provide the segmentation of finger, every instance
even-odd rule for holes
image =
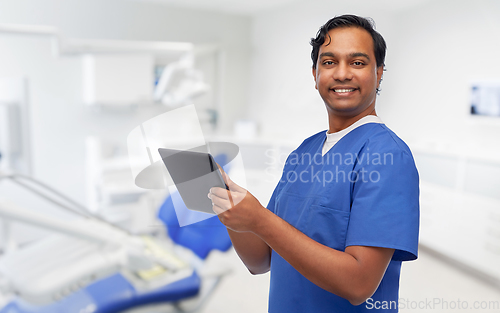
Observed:
[[[225,202],[219,202],[216,201],[212,202],[212,209],[215,213],[219,214],[223,212],[225,212],[230,209],[229,205],[227,201]]]
[[[217,187],[213,187],[208,194],[208,198],[212,200],[212,204],[213,203],[217,200],[218,201],[225,201],[226,206],[221,206],[224,208],[229,209],[233,207],[234,207],[233,196],[230,191],[222,188]]]
[[[224,210],[229,210],[232,206],[231,207],[231,202],[228,200],[217,197],[212,197],[212,205],[215,205]]]
[[[242,191],[234,192],[236,191],[230,191],[231,195],[230,199],[232,206],[235,206],[239,204],[246,196],[248,192],[247,190],[242,188]]]
[[[213,204],[212,208],[215,214],[216,213],[218,215],[225,212],[225,211],[227,211],[222,208],[214,204]]]
[[[216,163],[217,167],[218,167],[220,172],[223,173],[225,173],[224,168],[223,170],[223,166],[222,168],[218,163]]]
[[[230,190],[226,190],[226,192],[229,198],[230,206],[231,208],[234,207],[233,195],[231,191]]]
[[[225,171],[224,171],[223,167],[222,167],[217,163],[216,163],[220,173],[223,179],[225,184],[226,184],[227,187],[228,185],[228,178],[229,178]]]
[[[226,172],[222,169],[223,168],[219,166],[219,170],[221,174],[223,180],[227,188],[228,186],[229,188],[230,181],[229,177]]]
[[[245,189],[241,187],[232,181],[225,171],[223,174],[223,178],[226,184],[229,188],[229,190],[237,192],[244,192],[245,190]]]
[[[227,186],[228,185],[229,187],[229,184],[233,183],[231,179],[230,179],[228,175],[225,171],[221,171],[221,174],[223,179]]]
[[[229,198],[228,191],[225,189],[218,187],[212,187],[209,191],[209,198],[214,197],[222,198],[223,199],[228,200]]]
[[[229,190],[224,189],[216,187],[211,188],[210,193],[221,198],[225,199],[230,201],[231,207],[233,207],[239,203],[246,196],[247,190],[234,183],[225,172],[221,172],[222,176],[226,184],[229,188]]]

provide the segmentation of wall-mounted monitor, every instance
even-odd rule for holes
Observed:
[[[500,79],[496,80],[489,80],[475,81],[471,83],[470,96],[470,114],[474,116],[483,116],[500,117]]]

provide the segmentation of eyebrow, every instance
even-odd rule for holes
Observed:
[[[353,52],[355,53],[350,53],[348,56],[351,58],[360,57],[364,57],[370,61],[370,57],[366,54],[361,52]],[[319,58],[328,57],[336,57],[334,56],[336,55],[331,52],[325,52],[321,54],[320,54]]]

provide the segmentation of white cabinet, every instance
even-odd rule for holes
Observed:
[[[126,105],[152,102],[154,85],[154,59],[153,55],[143,54],[97,54],[84,56],[83,63],[84,103],[90,105]]]
[[[420,243],[460,263],[483,273],[493,279],[500,280],[500,176],[494,174],[500,170],[500,163],[491,159],[485,160],[472,155],[455,155],[451,153],[441,153],[430,151],[416,151],[415,158],[421,176],[421,218]]]

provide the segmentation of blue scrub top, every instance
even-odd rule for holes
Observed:
[[[398,312],[397,305],[401,262],[417,258],[419,222],[419,179],[412,155],[407,145],[383,124],[369,123],[353,129],[322,156],[322,147],[326,137],[325,131],[310,137],[288,156],[282,176],[269,202],[268,209],[311,238],[322,244],[340,251],[351,245],[382,247],[395,249],[393,257],[375,294],[366,302],[358,306],[353,306],[346,300],[315,285],[299,273],[285,260],[273,251],[271,261],[271,277],[269,307],[271,313],[284,312],[288,313],[299,312]]]

